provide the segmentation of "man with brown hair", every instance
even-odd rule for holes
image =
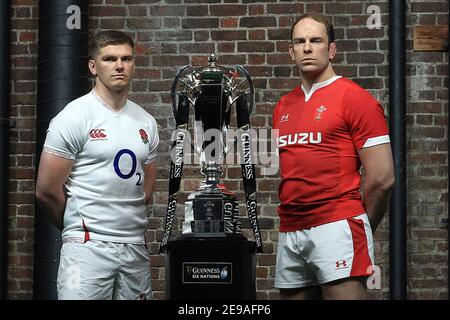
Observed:
[[[61,251],[57,285],[59,299],[151,299],[149,252],[146,245],[145,234],[147,227],[146,205],[150,199],[154,188],[156,176],[156,149],[159,141],[156,120],[139,106],[128,99],[129,86],[135,69],[133,40],[125,33],[117,31],[102,31],[91,40],[88,67],[95,79],[95,85],[91,92],[69,103],[50,123],[40,162],[36,190],[37,200],[53,221],[62,231],[63,245]]]
[[[376,230],[386,210],[394,180],[393,164],[388,130],[382,107],[369,93],[350,80],[336,75],[331,63],[336,54],[333,25],[323,16],[316,14],[305,14],[292,25],[291,41],[289,52],[301,75],[301,85],[280,99],[273,113],[273,128],[279,130],[278,144],[279,148],[281,182],[279,190],[280,205],[278,209],[280,224],[275,283],[283,299],[366,299],[364,280],[372,273],[374,260],[372,232]],[[360,193],[361,176],[359,172],[361,165],[365,172],[363,198]]]

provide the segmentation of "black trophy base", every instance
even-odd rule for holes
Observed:
[[[256,296],[256,247],[254,241],[249,241],[240,234],[228,234],[224,237],[209,237],[205,238],[184,236],[169,242],[166,257],[166,299],[171,300],[254,300]]]

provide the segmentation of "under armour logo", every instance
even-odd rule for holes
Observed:
[[[287,122],[289,118],[289,114],[284,114],[286,115],[282,115],[280,121],[281,122]]]
[[[339,260],[335,262],[336,266],[336,269],[340,269],[347,268],[348,266],[347,261],[345,260]]]

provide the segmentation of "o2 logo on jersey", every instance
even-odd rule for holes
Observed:
[[[116,155],[113,162],[114,168],[115,171],[118,176],[123,179],[128,179],[132,177],[136,174],[138,178],[136,185],[141,185],[141,173],[136,173],[137,163],[137,158],[133,151],[132,151],[128,149],[121,149]],[[132,164],[131,169],[127,172],[123,172],[119,164],[122,157],[127,157],[131,158]]]

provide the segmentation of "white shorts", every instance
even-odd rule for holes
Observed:
[[[145,299],[151,300],[151,283],[149,253],[145,245],[108,242],[92,240],[85,242],[74,239],[65,239],[61,251],[57,282],[58,299],[63,300],[93,299],[97,300],[124,299],[128,300]]]
[[[275,276],[275,288],[299,288],[324,284],[336,280],[350,277],[367,276],[372,274],[374,260],[372,231],[367,215],[364,214],[311,228],[293,232],[280,232],[277,253],[277,258]]]

